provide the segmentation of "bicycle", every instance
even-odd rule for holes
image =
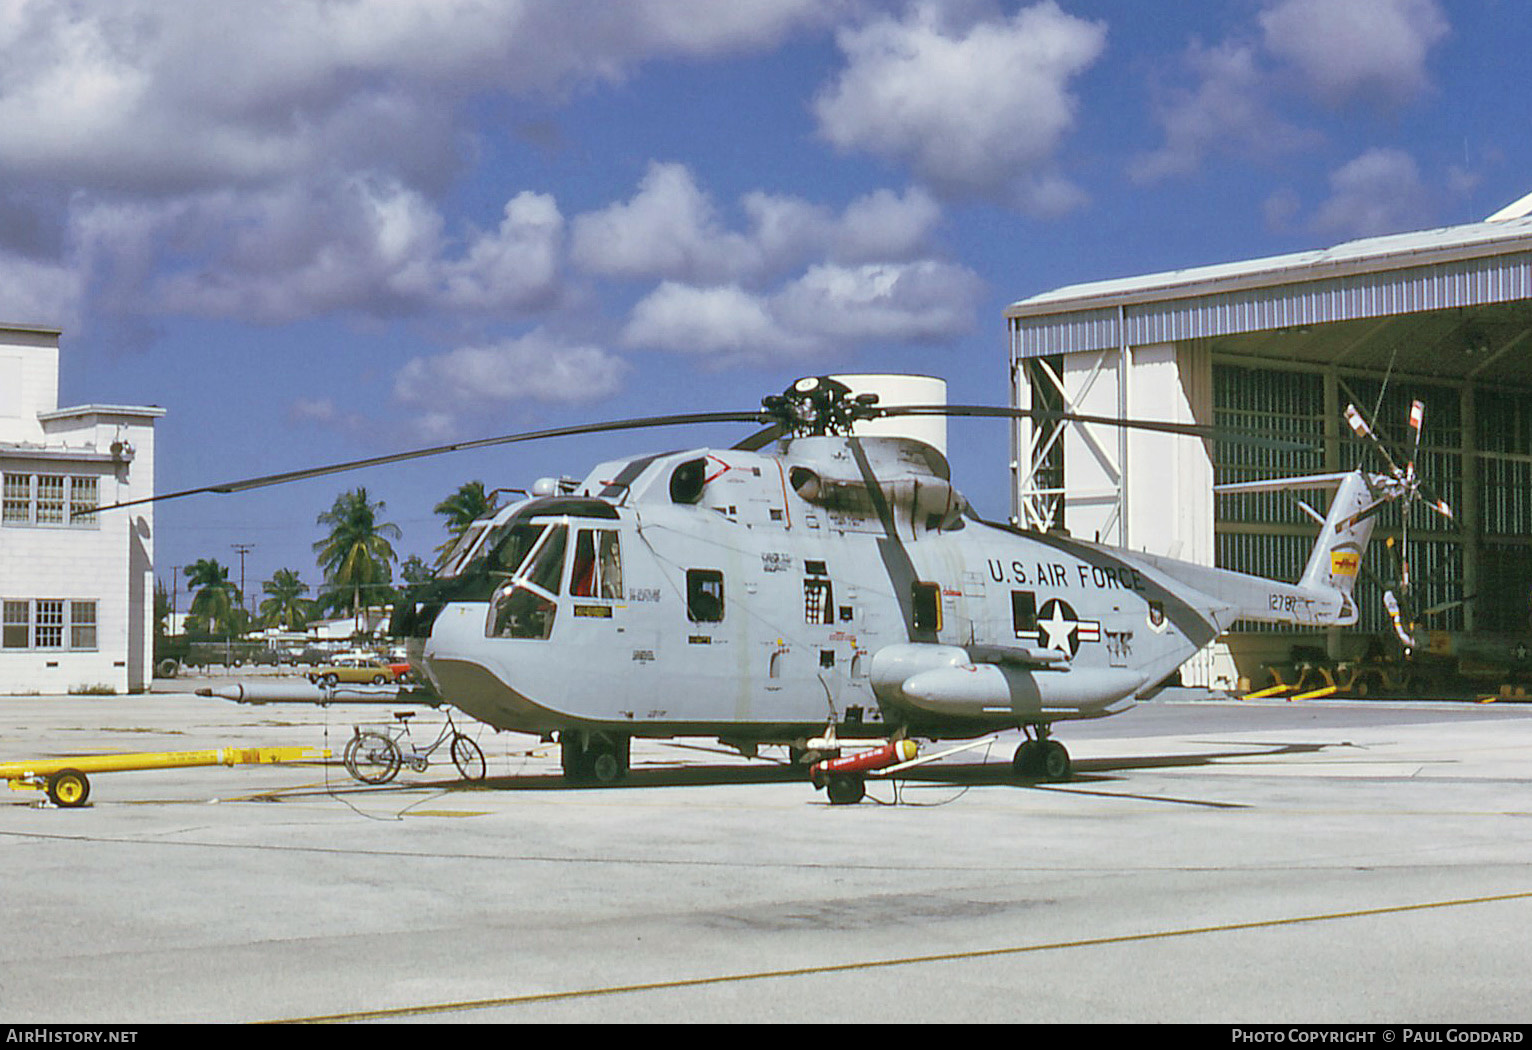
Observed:
[[[390,782],[406,763],[416,772],[425,772],[432,755],[444,742],[450,742],[449,751],[454,764],[465,780],[478,781],[485,779],[486,767],[483,752],[474,740],[456,728],[450,712],[436,739],[428,746],[417,748],[410,736],[409,721],[417,712],[397,711],[393,714],[399,725],[365,729],[355,725],[353,735],[343,750],[343,763],[349,774],[362,783],[377,785]]]

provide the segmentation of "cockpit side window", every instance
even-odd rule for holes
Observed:
[[[577,535],[570,580],[571,596],[606,599],[620,599],[622,595],[622,574],[619,539],[617,530],[580,529]]]

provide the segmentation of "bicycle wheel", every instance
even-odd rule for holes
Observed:
[[[369,784],[381,784],[389,782],[397,775],[402,763],[402,757],[395,742],[385,734],[374,731],[364,731],[357,734],[349,741],[343,754],[343,762],[348,772],[358,781]]]
[[[486,775],[485,759],[481,748],[469,736],[459,733],[453,737],[451,744],[451,757],[464,778],[473,781],[482,781]]]

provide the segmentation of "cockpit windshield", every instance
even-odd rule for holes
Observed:
[[[498,527],[492,531],[485,546],[489,551],[487,570],[498,575],[515,575],[548,527],[545,523],[533,523],[519,522]]]
[[[458,574],[469,559],[479,540],[489,526],[489,522],[473,522],[452,544],[443,558],[438,574],[444,576],[452,576]]]
[[[545,639],[550,636],[556,615],[565,562],[568,526],[540,524],[514,524],[490,554],[491,571],[498,575],[507,575],[511,578],[495,590],[486,624],[486,635],[490,637],[533,639]],[[500,566],[514,564],[509,570]]]

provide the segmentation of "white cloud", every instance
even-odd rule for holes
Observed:
[[[1106,27],[1070,16],[1048,0],[1004,18],[994,17],[967,22],[950,21],[946,10],[933,3],[918,3],[903,19],[879,18],[837,35],[848,64],[837,80],[818,97],[815,106],[822,136],[841,149],[863,151],[909,165],[925,183],[944,196],[996,199],[1042,213],[1055,213],[1077,205],[1083,195],[1053,171],[1054,157],[1075,120],[1077,102],[1068,85],[1103,52]]]
[[[906,261],[930,250],[930,241],[941,219],[941,209],[926,192],[913,188],[902,194],[880,189],[851,201],[839,216],[827,207],[794,197],[753,191],[740,200],[747,228],[730,229],[713,200],[697,185],[688,167],[673,163],[653,163],[632,198],[572,219],[570,259],[590,274],[638,280],[661,279],[696,286],[735,284],[758,287],[819,257],[841,262]]]
[[[590,273],[633,278],[665,277],[686,280],[721,279],[761,268],[759,248],[746,237],[722,228],[711,200],[699,189],[685,165],[653,163],[633,198],[575,218],[572,225],[571,254],[575,263]]]
[[[635,306],[623,335],[626,345],[706,357],[718,365],[828,354],[869,342],[924,343],[950,338],[971,330],[982,284],[972,271],[951,263],[926,261],[848,266],[821,263],[770,294],[750,292],[735,285],[702,288],[667,282]]]
[[[616,5],[600,0],[361,0],[289,0],[280,4],[206,4],[196,0],[115,0],[111,4],[54,0],[9,0],[0,21],[0,161],[12,177],[60,178],[93,190],[176,193],[226,182],[262,182],[327,168],[384,170],[413,182],[440,178],[460,161],[461,104],[477,91],[558,91],[583,82],[619,80],[648,59],[717,56],[772,47],[798,28],[823,24],[839,7],[806,0],[715,3],[710,0],[644,0]]]
[[[1399,105],[1428,87],[1427,52],[1450,31],[1435,0],[1268,0],[1255,28],[1210,47],[1194,39],[1185,52],[1178,73],[1190,79],[1191,87],[1155,89],[1155,120],[1164,127],[1165,144],[1130,161],[1129,176],[1139,182],[1192,173],[1213,153],[1267,156],[1310,148],[1321,139],[1317,132],[1297,127],[1279,113],[1279,104],[1296,89],[1335,106],[1363,100]]]
[[[445,431],[462,416],[493,410],[518,402],[581,404],[599,400],[617,392],[629,367],[619,357],[591,345],[571,345],[540,329],[521,337],[455,349],[443,354],[413,358],[395,374],[394,393],[397,402],[421,411],[428,430]]]
[[[1407,101],[1429,86],[1426,64],[1428,50],[1447,35],[1450,26],[1435,0],[1349,0],[1341,4],[1330,0],[1281,0],[1258,17],[1269,52],[1294,66],[1314,94],[1334,104],[1358,97],[1396,103]]]
[[[624,332],[623,341],[630,346],[658,349],[705,358],[724,364],[803,356],[823,348],[822,343],[785,330],[776,320],[766,299],[735,286],[699,288],[666,281],[634,307]]]
[[[432,309],[460,309],[515,315],[537,310],[555,299],[560,287],[563,221],[551,196],[522,192],[507,203],[499,229],[473,234],[461,250],[446,237],[442,216],[423,195],[391,179],[351,178],[328,183],[292,185],[260,193],[202,194],[174,208],[161,208],[161,227],[195,250],[200,263],[165,274],[154,282],[153,300],[162,311],[267,321],[295,320],[339,310],[382,315]]]
[[[83,281],[76,268],[64,263],[41,260],[17,253],[0,251],[0,318],[19,323],[34,323],[67,328],[77,327],[83,303]]]
[[[929,249],[930,238],[941,219],[941,209],[930,196],[920,189],[912,189],[901,195],[885,190],[879,190],[851,202],[845,210],[832,234],[830,256],[833,260],[848,263],[907,260]]]
[[[982,286],[971,270],[951,264],[926,260],[908,264],[872,264],[853,267],[817,265],[775,297],[774,308],[785,325],[791,329],[840,342],[889,341],[916,343],[935,341],[969,331],[973,322],[973,311]]]
[[[1311,138],[1279,118],[1267,105],[1268,85],[1254,47],[1232,41],[1209,49],[1194,40],[1182,60],[1196,83],[1193,88],[1167,92],[1158,103],[1156,117],[1165,130],[1165,143],[1158,149],[1136,157],[1129,165],[1129,175],[1140,182],[1193,172],[1210,152],[1272,153],[1296,148]]]
[[[1377,148],[1369,150],[1332,173],[1330,177],[1331,195],[1317,211],[1312,224],[1318,232],[1354,236],[1371,236],[1430,226],[1430,197],[1415,161],[1409,154],[1397,149]]]

